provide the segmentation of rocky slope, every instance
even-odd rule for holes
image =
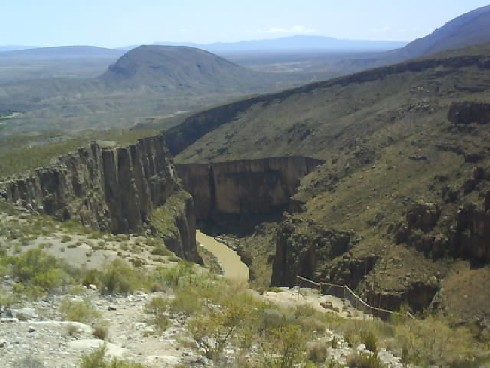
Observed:
[[[490,6],[487,5],[462,15],[450,21],[430,34],[414,41],[402,48],[391,52],[387,60],[392,62],[404,59],[413,58],[447,50],[471,46],[490,41]]]
[[[294,199],[305,205],[296,207],[293,215],[274,227],[265,227],[254,235],[249,245],[258,244],[266,249],[275,248],[276,259],[264,256],[262,261],[274,266],[274,283],[292,284],[297,274],[353,287],[374,305],[395,308],[406,303],[416,310],[426,309],[462,259],[466,267],[488,267],[489,244],[487,194],[490,190],[488,141],[490,137],[488,111],[490,96],[489,63],[490,51],[487,46],[475,48],[372,70],[275,94],[261,96],[205,111],[190,117],[183,124],[168,131],[166,136],[179,163],[233,160],[286,155],[306,155],[324,160],[324,164],[303,179]]]
[[[118,295],[102,296],[96,291],[87,288],[79,295],[53,295],[40,301],[27,303],[21,308],[8,308],[0,314],[0,321],[2,325],[0,332],[0,355],[4,368],[15,368],[29,357],[32,366],[57,367],[78,367],[82,354],[88,354],[105,345],[107,357],[140,363],[149,368],[158,367],[215,367],[221,365],[206,358],[195,347],[188,331],[187,316],[183,313],[170,314],[168,318],[169,326],[162,332],[152,322],[153,317],[145,306],[154,298],[163,298],[167,300],[174,298],[173,291],[153,293],[140,292],[126,296]],[[305,290],[300,297],[295,290],[284,289],[277,292],[266,292],[262,298],[270,302],[272,308],[298,308],[307,306],[327,315],[336,314],[346,319],[358,319],[369,318],[337,298],[318,295],[311,291]],[[323,343],[332,345],[328,350],[329,360],[343,366],[351,355],[361,352],[370,354],[363,343],[353,344],[348,342],[341,332],[325,328]],[[60,306],[65,299],[75,303],[85,302],[89,304],[98,313],[107,331],[105,338],[97,337],[96,326],[89,322],[83,323],[66,320],[60,310]],[[380,361],[390,368],[399,368],[403,366],[401,358],[385,348],[380,348],[378,354]],[[231,346],[225,351],[230,365],[239,351],[237,347]],[[330,307],[322,307],[327,303]]]
[[[152,232],[151,223],[152,213],[158,208],[165,205],[170,198],[178,198],[182,203],[174,207],[173,219],[177,230],[172,238],[167,239],[169,245],[178,255],[196,259],[195,224],[192,198],[177,195],[182,189],[178,183],[170,157],[167,153],[162,136],[141,139],[135,144],[125,147],[111,147],[110,142],[96,142],[73,153],[60,157],[49,167],[37,169],[22,178],[11,180],[3,183],[4,190],[2,194],[7,201],[19,204],[34,211],[50,215],[62,221],[73,219],[87,226],[100,230],[115,233],[140,233],[146,230]]]

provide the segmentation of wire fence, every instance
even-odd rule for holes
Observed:
[[[400,315],[400,312],[374,307],[365,302],[363,299],[356,294],[346,285],[340,285],[324,282],[318,283],[301,276],[297,276],[297,286],[299,287],[317,289],[323,294],[332,295],[336,297],[348,300],[352,306],[356,309],[384,320],[388,320],[394,315]],[[410,312],[406,312],[407,316],[413,319],[416,319]]]

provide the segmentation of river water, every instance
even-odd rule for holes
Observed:
[[[233,250],[224,244],[218,241],[214,238],[203,233],[198,230],[196,232],[196,241],[215,256],[223,271],[224,277],[235,280],[248,282],[249,278],[249,270],[246,264],[242,262],[238,254]]]

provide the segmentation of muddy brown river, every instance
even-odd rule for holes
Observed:
[[[249,278],[249,270],[245,263],[242,262],[238,254],[223,243],[219,242],[214,238],[203,233],[198,230],[196,232],[196,241],[215,256],[223,271],[223,275],[227,278],[235,280],[248,282]]]

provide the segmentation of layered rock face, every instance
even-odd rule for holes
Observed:
[[[173,166],[161,135],[139,140],[136,144],[121,148],[104,148],[102,143],[93,143],[89,147],[79,148],[77,152],[59,157],[56,163],[49,167],[36,169],[26,177],[5,183],[5,195],[7,200],[62,220],[74,219],[87,226],[104,231],[110,231],[114,233],[132,233],[142,231],[150,220],[152,211],[165,203],[171,195],[181,190],[173,170]],[[195,236],[189,235],[195,231],[192,203],[188,203],[175,220],[182,230],[181,243],[175,249],[195,249]],[[183,251],[178,255],[184,255]]]
[[[300,276],[316,280],[322,278],[320,266],[334,258],[345,253],[355,245],[357,241],[355,234],[351,233],[332,230],[323,225],[306,220],[288,216],[281,223],[277,230],[276,245],[276,249],[271,280],[271,285],[282,286],[290,286],[296,284],[296,277]]]
[[[241,160],[218,163],[204,164],[182,164],[176,165],[176,170],[186,190],[191,193],[195,201],[197,219],[206,220],[218,215],[263,214],[272,213],[284,209],[290,204],[291,199],[301,179],[324,161],[305,157],[280,157],[254,160]]]
[[[394,239],[396,243],[405,243],[413,246],[418,250],[436,259],[448,256],[467,259],[474,265],[482,265],[490,263],[490,192],[487,192],[484,202],[481,207],[471,203],[461,206],[457,211],[455,224],[446,234],[435,230],[441,211],[438,205],[431,203],[417,203],[408,210],[406,217],[406,223],[398,225],[394,232]]]

